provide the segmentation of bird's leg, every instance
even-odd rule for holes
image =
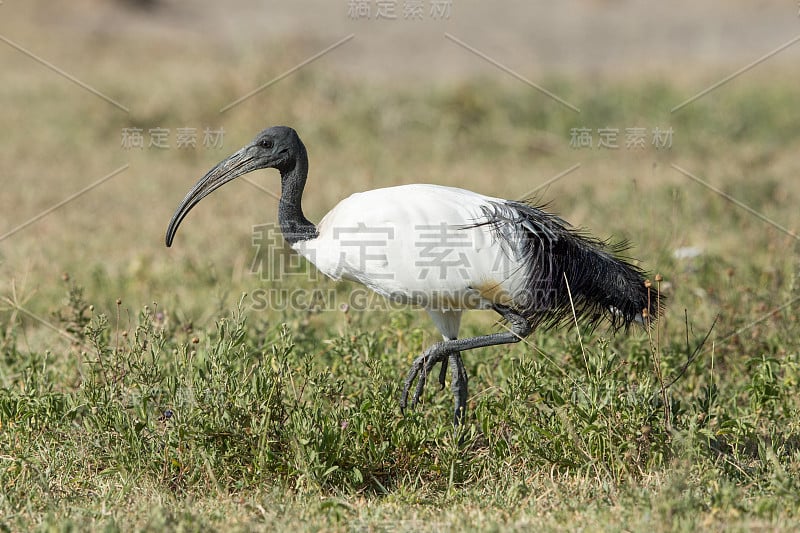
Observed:
[[[454,426],[462,425],[465,419],[468,394],[468,377],[461,357],[459,352],[451,352],[449,355],[450,365],[452,368],[452,376],[451,387],[454,398],[454,417],[453,422]],[[446,368],[445,361],[441,365]]]
[[[453,422],[454,426],[458,426],[462,424],[464,420],[466,411],[466,404],[468,396],[468,377],[460,352],[451,352],[441,359],[441,365],[439,377],[439,381],[442,391],[445,386],[445,381],[448,363],[452,370],[451,387],[454,398],[454,417]],[[416,404],[422,391],[419,387],[412,399],[412,406]]]
[[[508,307],[498,305],[493,308],[510,323],[510,331],[496,333],[470,338],[446,340],[432,345],[420,356],[415,359],[405,380],[400,402],[401,412],[405,409],[411,384],[417,378],[417,385],[412,399],[411,406],[415,406],[420,397],[427,379],[427,373],[431,371],[435,364],[449,359],[453,374],[452,386],[455,399],[455,411],[454,420],[456,424],[462,422],[465,416],[467,393],[467,376],[459,352],[476,348],[518,342],[533,330],[527,320],[522,316]],[[440,371],[440,382],[444,379]]]
[[[452,369],[451,388],[454,398],[454,417],[453,421],[454,427],[462,424],[466,411],[466,403],[468,395],[468,377],[461,357],[459,352],[451,352],[441,359],[441,366],[439,376],[440,390],[444,390],[448,363]],[[412,407],[416,404],[422,391],[418,383],[418,387],[412,400]]]

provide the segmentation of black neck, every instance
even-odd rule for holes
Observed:
[[[298,138],[299,149],[295,158],[284,167],[279,169],[281,173],[281,194],[278,212],[278,220],[284,238],[290,245],[305,240],[314,238],[318,235],[315,225],[304,216],[301,205],[301,201],[308,171],[308,161],[306,149]]]

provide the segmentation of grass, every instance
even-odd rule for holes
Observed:
[[[794,84],[777,72],[739,81],[673,115],[668,111],[697,90],[693,81],[552,79],[541,82],[583,109],[577,116],[513,81],[482,79],[419,88],[362,84],[313,70],[299,72],[220,119],[218,108],[270,77],[257,69],[227,67],[214,53],[202,63],[188,51],[161,58],[152,68],[165,79],[164,92],[151,92],[137,76],[137,56],[122,70],[110,52],[90,67],[94,80],[132,108],[129,117],[53,78],[33,76],[22,59],[0,89],[0,120],[7,124],[33,124],[35,144],[10,128],[1,130],[3,168],[11,169],[0,208],[0,225],[9,229],[127,162],[130,170],[0,243],[3,306],[0,328],[0,528],[7,530],[133,529],[476,530],[582,529],[627,530],[793,530],[797,528],[800,460],[798,313],[798,241],[669,167],[674,162],[791,230],[798,227],[796,163],[799,112]],[[244,183],[229,186],[191,213],[171,250],[162,247],[163,230],[177,202],[198,176],[269,123],[293,124],[308,145],[312,167],[305,207],[314,220],[350,192],[396,183],[428,181],[470,188],[498,196],[517,197],[578,162],[580,169],[537,193],[565,218],[599,235],[630,239],[645,268],[661,274],[669,311],[656,332],[541,331],[517,346],[485,349],[464,355],[470,379],[470,419],[460,436],[451,431],[451,395],[429,382],[422,408],[401,416],[397,404],[401,379],[412,359],[438,336],[424,314],[373,299],[366,310],[351,304],[355,286],[313,279],[306,265],[276,281],[252,273],[251,226],[275,220],[275,200]],[[221,120],[227,132],[225,150],[126,151],[119,147],[121,127],[217,127]],[[638,127],[673,126],[676,138],[671,150],[577,150],[569,147],[570,128]],[[273,290],[323,291],[324,310],[277,304]],[[477,312],[465,319],[464,336],[494,329],[494,317]],[[697,258],[677,259],[672,252],[684,246],[702,249]],[[272,174],[252,177],[260,187],[278,190]]]
[[[400,371],[425,340],[411,311],[393,311],[390,323],[377,319],[356,327],[342,311],[332,325],[304,335],[294,326],[257,319],[248,323],[241,305],[203,331],[166,319],[157,308],[146,307],[134,318],[93,313],[80,288],[67,281],[68,303],[57,315],[58,325],[76,337],[73,349],[60,354],[19,352],[13,334],[5,338],[0,412],[3,422],[2,468],[4,524],[8,530],[38,525],[110,528],[220,528],[232,521],[236,530],[278,524],[311,528],[383,527],[400,529],[570,527],[693,529],[700,527],[791,527],[797,518],[797,398],[792,392],[800,377],[800,357],[781,348],[786,341],[778,331],[769,336],[774,347],[758,356],[718,359],[713,370],[706,356],[684,367],[687,353],[679,339],[664,347],[662,370],[676,382],[666,391],[671,407],[668,431],[660,387],[653,373],[649,338],[640,334],[625,339],[586,335],[583,356],[574,335],[540,333],[529,346],[466,358],[472,381],[472,423],[465,428],[462,447],[449,424],[450,395],[428,391],[425,408],[400,417],[396,406]]]

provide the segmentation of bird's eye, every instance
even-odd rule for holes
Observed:
[[[274,143],[272,139],[264,139],[259,142],[261,147],[268,149],[272,149],[274,145]]]

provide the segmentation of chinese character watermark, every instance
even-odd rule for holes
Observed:
[[[468,270],[470,263],[464,249],[473,247],[469,234],[443,222],[438,225],[421,225],[415,226],[416,233],[415,246],[419,249],[417,261],[413,264],[419,268],[417,273],[420,280],[429,278],[432,269],[435,269],[435,280],[443,281],[451,278],[455,275],[466,281],[469,275]]]
[[[426,19],[433,20],[449,20],[452,14],[453,0],[347,0],[346,10],[348,18],[355,20],[394,20],[421,21]]]
[[[571,137],[570,142],[570,146],[574,148],[592,148],[593,144],[592,129],[581,127],[583,128],[572,128],[570,131]]]
[[[649,145],[658,150],[672,149],[674,131],[672,127],[663,128],[657,126],[650,129],[643,127],[627,127],[622,130],[623,138],[621,142],[619,138],[621,132],[619,128],[609,127],[599,128],[595,130],[585,127],[575,127],[570,129],[570,136],[569,147],[576,149],[590,148],[605,149],[617,149],[623,146],[627,150],[643,150]]]
[[[150,149],[165,150],[174,147],[180,149],[198,149],[198,129],[193,127],[176,127],[174,136],[169,128],[157,127],[147,129],[135,127],[127,127],[121,129],[121,138],[120,147],[126,150],[146,148]],[[201,144],[204,149],[223,149],[225,132],[222,127],[216,128],[204,127]]]
[[[121,146],[125,149],[140,148],[140,149],[144,148],[144,137],[142,133],[144,131],[140,128],[123,128],[122,135]]]
[[[394,273],[388,272],[384,268],[388,261],[388,250],[390,241],[395,240],[395,232],[393,227],[369,227],[360,221],[356,226],[333,228],[333,239],[337,241],[340,249],[335,272],[345,274],[348,270],[366,273],[373,279],[393,279]],[[369,248],[377,249],[370,253]],[[350,237],[342,239],[342,235]]]
[[[616,149],[619,145],[617,143],[617,137],[619,132],[618,128],[599,128],[597,131],[599,138],[597,147],[600,148]]]
[[[652,145],[659,149],[668,149],[672,147],[673,130],[671,127],[665,130],[660,129],[659,127],[656,127],[651,130],[652,138]]]
[[[151,128],[149,131],[150,141],[149,146],[150,148],[167,149],[169,148],[169,129],[163,128]]]
[[[253,226],[251,241],[254,249],[254,253],[250,268],[251,273],[258,275],[262,281],[279,281],[289,276],[304,276],[310,281],[317,281],[322,277],[317,269],[309,266],[302,256],[293,251],[286,242],[286,237],[277,225],[273,223],[267,223]]]
[[[493,215],[491,226],[475,225],[462,226],[443,221],[437,224],[389,226],[360,222],[328,229],[320,242],[310,241],[294,250],[285,241],[296,242],[275,223],[253,226],[252,242],[255,252],[249,269],[269,284],[253,306],[296,306],[300,309],[336,309],[328,293],[312,294],[324,277],[358,281],[369,288],[371,297],[359,296],[359,302],[347,301],[342,303],[355,308],[365,305],[381,307],[384,298],[398,305],[412,305],[451,310],[483,308],[492,303],[507,302],[513,293],[514,302],[525,307],[550,309],[555,299],[553,286],[562,283],[552,259],[559,240],[546,223],[539,224],[529,218],[523,206]],[[300,275],[315,283],[310,289],[279,283],[287,277]],[[489,243],[499,243],[500,248],[493,248]]]

